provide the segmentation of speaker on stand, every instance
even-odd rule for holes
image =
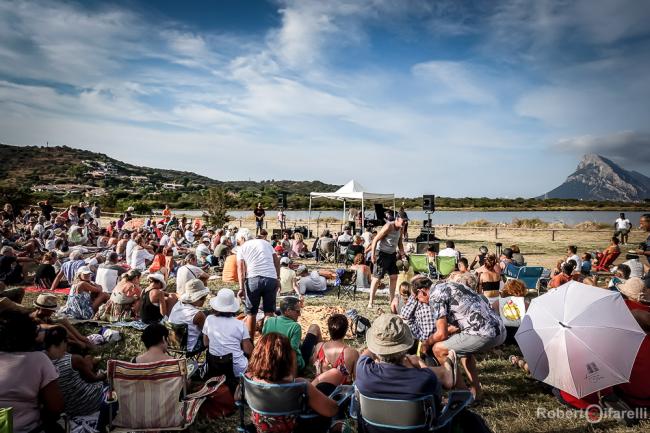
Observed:
[[[438,240],[435,236],[435,228],[433,227],[431,215],[435,212],[435,195],[423,195],[422,204],[423,210],[427,216],[427,219],[423,221],[423,226],[421,230],[420,234],[416,239],[417,243],[423,242],[428,244],[437,240]]]
[[[285,192],[281,192],[277,194],[277,207],[283,210],[287,208],[287,193]]]

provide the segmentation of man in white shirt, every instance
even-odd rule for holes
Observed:
[[[628,240],[629,233],[631,229],[631,222],[626,218],[624,213],[620,213],[619,218],[615,222],[615,231],[614,236],[620,236],[621,242],[623,245],[627,244]]]
[[[366,248],[371,245],[372,239],[372,234],[370,228],[366,228],[362,235],[360,236],[363,238],[364,244],[363,243],[365,249]]]
[[[184,233],[184,236],[187,241],[191,244],[193,244],[195,240],[194,232],[191,230],[191,226],[188,224]]]
[[[125,251],[125,259],[128,265],[132,267],[131,259],[133,250],[136,244],[135,238],[137,237],[137,233],[133,232],[128,242],[127,243]]]
[[[454,257],[456,258],[456,262],[458,262],[460,258],[460,252],[456,250],[455,249],[455,244],[453,241],[449,240],[447,241],[446,242],[446,246],[443,250],[439,251],[438,256],[445,257]]]
[[[349,227],[345,227],[344,233],[339,236],[337,240],[340,243],[349,243],[352,241],[352,237],[351,232]]]
[[[185,258],[184,263],[181,267],[179,267],[176,273],[176,293],[179,298],[184,292],[185,284],[192,279],[200,279],[205,285],[208,282],[209,275],[198,266],[197,256],[193,253],[188,253]]]
[[[295,292],[298,297],[302,296],[298,287],[297,281],[296,272],[288,267],[291,263],[291,259],[287,257],[284,257],[280,259],[281,270],[280,268],[280,275],[281,291],[286,294],[288,292]]]
[[[205,236],[201,239],[201,243],[196,247],[196,255],[199,263],[205,263],[206,258],[212,253],[209,248],[210,242],[210,236]]]
[[[243,228],[237,232],[237,269],[240,289],[238,295],[245,300],[246,323],[252,340],[254,339],[256,327],[256,317],[259,310],[260,301],[262,302],[264,315],[268,317],[275,314],[277,292],[280,288],[280,266],[279,259],[268,241],[261,239],[255,239],[250,230]]]
[[[159,243],[160,246],[165,247],[169,244],[170,240],[170,237],[168,233],[166,231],[161,237]]]
[[[565,261],[565,263],[567,263],[571,260],[575,261],[576,265],[576,269],[580,270],[582,266],[582,261],[578,255],[577,252],[577,246],[573,245],[569,245],[567,249],[567,257]]]
[[[277,217],[279,225],[281,230],[286,230],[286,215],[283,210],[284,209],[280,209],[278,212]]]

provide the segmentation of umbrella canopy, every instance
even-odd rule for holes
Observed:
[[[646,334],[637,323],[619,293],[572,281],[533,300],[515,337],[526,360],[533,377],[579,398],[616,384],[628,382],[637,353]]]

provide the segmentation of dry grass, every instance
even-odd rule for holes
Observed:
[[[506,346],[483,355],[479,361],[481,380],[485,390],[483,403],[473,408],[486,418],[493,431],[507,433],[539,432],[550,433],[608,432],[617,433],[627,432],[642,433],[649,431],[650,422],[645,422],[633,428],[627,428],[612,419],[593,425],[581,418],[558,419],[537,417],[538,409],[551,411],[557,409],[564,411],[550,393],[547,387],[536,381],[527,379],[524,374],[510,365],[507,358],[511,354],[520,354],[517,346]],[[578,244],[580,252],[607,246],[607,236],[602,233],[570,232],[571,238],[556,236],[557,242],[551,242],[548,233],[535,232],[522,236],[520,232],[511,232],[499,230],[500,241],[506,246],[517,242],[530,264],[553,265],[558,258],[562,257],[569,243]],[[356,300],[339,301],[331,290],[326,296],[306,298],[305,313],[301,321],[304,328],[308,323],[317,322],[323,327],[326,318],[333,312],[355,308],[363,315],[373,320],[381,311],[389,311],[389,304],[385,296],[379,298],[375,309],[370,311],[366,308],[367,294],[359,294]],[[104,361],[111,358],[129,359],[143,350],[138,333],[126,328],[122,332],[123,340],[115,344],[103,347],[97,353]],[[481,245],[486,245],[493,251],[495,240],[489,237],[493,232],[464,230],[452,230],[448,236],[455,240],[458,249],[471,259]],[[199,420],[187,431],[194,432],[231,432],[235,430],[237,419],[235,415],[223,420]],[[222,287],[229,287],[220,282],[210,281],[210,287],[213,292]],[[631,243],[639,243],[644,237],[637,232],[632,234]],[[84,333],[96,332],[96,327],[87,325],[81,328]],[[31,305],[35,295],[29,293],[24,302]],[[358,347],[364,346],[362,341],[350,340],[351,344]],[[305,261],[312,266],[313,261]]]

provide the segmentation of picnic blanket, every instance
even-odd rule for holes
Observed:
[[[25,292],[38,293],[45,292],[49,293],[62,294],[69,295],[70,291],[70,288],[60,288],[53,290],[45,289],[38,286],[29,286],[24,288]]]

